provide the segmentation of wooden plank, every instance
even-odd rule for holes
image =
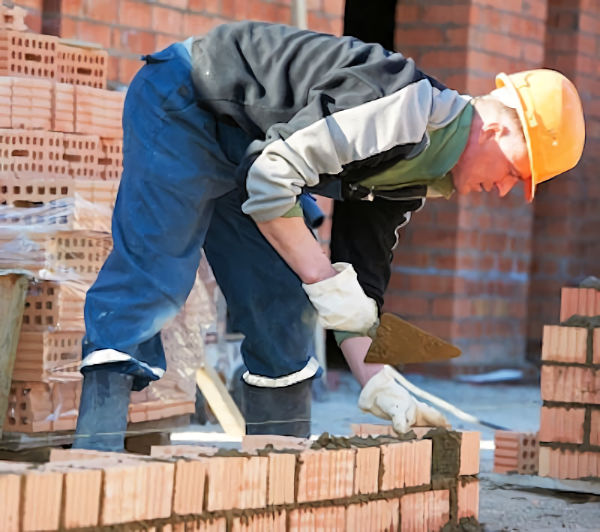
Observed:
[[[0,453],[3,451],[21,451],[72,444],[74,439],[74,431],[61,431],[59,432],[21,433],[17,432],[5,432],[0,442]],[[128,423],[127,427],[126,438],[145,434],[160,433],[169,433],[175,430],[189,426],[190,420],[190,415],[180,415],[161,419],[136,423]]]
[[[559,479],[529,475],[510,474],[488,473],[480,473],[478,478],[486,480],[500,486],[509,486],[520,487],[526,489],[537,488],[558,491],[581,493],[600,495],[600,481],[592,480]]]
[[[2,435],[2,426],[6,417],[13,371],[27,290],[29,281],[25,275],[4,272],[0,272],[0,439]]]
[[[226,434],[242,438],[245,434],[245,421],[240,411],[230,395],[226,387],[219,377],[215,370],[211,366],[207,365],[197,370],[196,375],[196,381],[199,388]]]

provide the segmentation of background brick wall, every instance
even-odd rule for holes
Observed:
[[[521,187],[502,200],[489,193],[445,200],[431,200],[404,231],[394,258],[394,270],[385,307],[460,345],[466,354],[453,364],[463,369],[523,365],[528,347],[532,358],[539,358],[542,324],[558,321],[559,287],[598,272],[600,221],[600,185],[595,171],[600,161],[600,76],[597,57],[600,51],[600,4],[593,0],[397,0],[395,48],[415,58],[420,67],[459,91],[476,94],[491,90],[496,72],[548,66],[565,72],[580,89],[586,114],[587,144],[582,163],[569,174],[542,186],[534,205],[524,204]],[[29,9],[28,22],[33,30],[98,43],[111,53],[109,79],[115,84],[127,84],[141,65],[138,56],[193,34],[202,34],[224,21],[251,19],[292,23],[292,0],[27,0],[15,3]],[[344,0],[307,0],[309,28],[341,35],[343,27]]]
[[[248,19],[288,23],[293,23],[292,0],[59,0],[45,0],[43,32],[70,38],[94,42],[109,50],[111,57],[110,61],[109,80],[113,83],[128,84],[141,65],[139,55],[163,48],[176,41],[192,35],[201,35],[223,22]],[[341,34],[343,20],[344,0],[308,0],[308,25],[318,31]]]
[[[597,175],[600,164],[600,12],[600,2],[593,0],[549,0],[547,26],[545,63],[548,67],[558,69],[570,77],[579,89],[586,117],[586,143],[582,160],[573,171],[540,187],[534,206],[535,215],[533,228],[531,282],[528,317],[529,354],[534,355],[539,352],[541,328],[543,324],[555,321],[560,302],[560,287],[565,284],[577,282],[587,275],[600,276],[600,182]]]

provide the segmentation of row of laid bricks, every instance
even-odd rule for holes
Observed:
[[[592,317],[600,315],[600,290],[593,288],[563,287],[561,293],[560,322],[564,321],[575,315]]]
[[[71,133],[94,134],[110,138],[122,138],[121,122],[125,93],[92,87],[62,83],[44,79],[11,77],[0,77],[0,127],[18,129],[38,129]]]
[[[542,350],[542,362],[556,362],[572,364],[596,364],[600,365],[600,328],[589,329],[585,327],[564,326],[556,325],[545,325],[543,329]],[[588,354],[588,344],[592,346]]]
[[[175,446],[153,448],[153,459],[90,451],[53,450],[50,464],[34,469],[2,462],[1,483],[13,482],[15,494],[23,493],[23,500],[0,500],[4,507],[0,514],[7,516],[5,530],[53,530],[60,526],[67,528],[106,525],[192,514],[233,510],[263,509],[269,507],[301,504],[298,521],[317,518],[308,507],[316,501],[328,501],[329,507],[337,500],[340,507],[369,498],[380,499],[387,498],[405,500],[412,510],[400,518],[407,523],[421,523],[420,527],[409,526],[408,530],[431,529],[425,524],[431,519],[447,519],[449,494],[440,490],[431,500],[415,493],[398,492],[396,488],[408,488],[409,492],[430,491],[430,483],[409,486],[407,482],[422,482],[424,477],[420,474],[409,477],[407,463],[403,472],[390,464],[400,456],[415,460],[431,478],[430,440],[374,443],[381,451],[381,462],[374,471],[362,472],[377,476],[387,468],[399,476],[370,494],[360,494],[354,479],[355,457],[362,448],[261,452],[257,455],[217,455],[217,448],[184,448],[179,452]],[[471,477],[456,482],[460,517],[476,516],[478,487]],[[318,472],[308,465],[317,453],[325,458],[319,462],[329,464]],[[311,489],[306,486],[315,484],[310,475],[327,485],[327,489]],[[367,518],[358,513],[349,515],[349,524]],[[413,449],[414,453],[396,453],[401,447]],[[373,519],[381,519],[381,511],[375,511]],[[68,485],[78,484],[78,490],[69,490]],[[387,484],[389,491],[380,491]],[[297,518],[290,515],[291,524]],[[302,524],[298,529],[307,530]]]
[[[12,380],[8,401],[8,406],[3,428],[5,432],[33,433],[42,432],[71,431],[75,429],[79,406],[81,382],[79,373],[74,373],[70,380],[47,383],[34,381],[25,382]],[[193,401],[183,401],[164,397],[161,401],[147,400],[143,398],[130,404],[128,418],[130,422],[149,421],[169,417],[190,414],[194,412],[195,406]],[[80,339],[82,334],[77,334]]]
[[[34,130],[0,129],[0,177],[4,178],[3,188],[17,187],[21,189],[26,183],[22,179],[59,179],[63,178],[80,179],[95,179],[116,180],[120,179],[122,164],[122,145],[120,140],[102,138],[96,135],[84,135]],[[15,184],[9,181],[16,180]]]
[[[541,412],[539,438],[541,442],[552,443],[566,443],[597,447],[596,451],[600,451],[600,409],[588,405],[579,407],[575,406],[566,407],[542,406]]]
[[[0,76],[12,76],[42,78],[75,85],[80,85],[103,89],[106,87],[108,67],[108,52],[98,48],[77,46],[61,40],[58,37],[4,29],[0,29]]]

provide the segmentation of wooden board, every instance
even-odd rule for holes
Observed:
[[[484,479],[501,486],[510,486],[519,487],[527,489],[536,488],[558,491],[581,493],[600,495],[600,480],[592,480],[558,479],[533,475],[506,474],[492,473],[480,473],[479,478]]]
[[[21,433],[15,432],[5,432],[0,442],[0,451],[4,450],[9,451],[18,451],[49,447],[54,447],[72,444],[74,439],[74,431],[62,431],[58,432]],[[180,428],[189,426],[190,422],[190,414],[135,423],[128,423],[127,427],[126,438],[147,434],[158,433],[169,433]]]
[[[196,375],[196,381],[199,388],[225,433],[232,436],[241,437],[245,436],[245,421],[240,411],[230,395],[225,385],[211,366],[207,365],[197,370]]]
[[[26,294],[29,282],[27,276],[13,273],[7,273],[0,271],[0,438],[2,434],[2,426],[6,416],[18,341],[21,326]]]

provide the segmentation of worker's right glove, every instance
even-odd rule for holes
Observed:
[[[435,426],[448,427],[449,423],[443,415],[432,407],[416,399],[402,386],[393,378],[393,369],[385,365],[384,368],[372,377],[365,385],[359,397],[358,406],[363,410],[371,413],[381,418],[391,420],[394,428],[398,433],[408,432],[412,426]]]
[[[315,283],[302,285],[311,302],[317,311],[319,322],[324,328],[329,329],[359,333],[364,335],[373,334],[374,329],[378,323],[378,310],[376,302],[366,295],[358,282],[356,273],[352,265],[348,263],[339,262],[331,265],[339,274]]]

